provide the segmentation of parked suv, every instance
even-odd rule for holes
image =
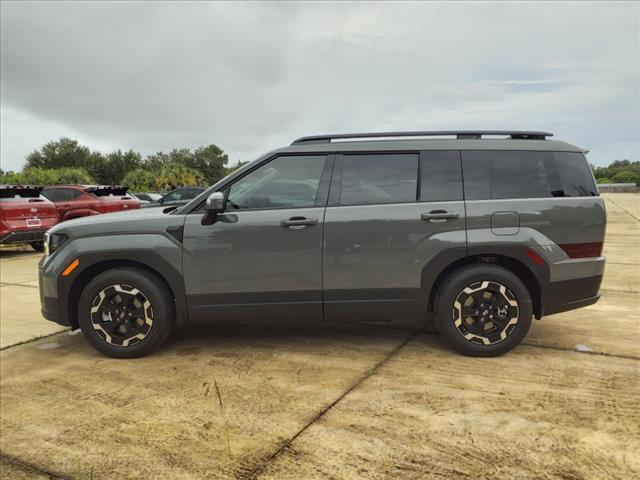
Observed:
[[[47,234],[47,253],[40,265],[40,285],[43,315],[50,320],[80,329],[96,349],[112,357],[139,357],[159,346],[176,326],[228,319],[271,318],[323,321],[412,322],[417,325],[432,317],[442,335],[462,354],[496,357],[520,344],[536,318],[596,303],[605,263],[602,253],[606,219],[604,206],[581,147],[548,139],[550,132],[465,132],[402,132],[303,137],[244,166],[180,208],[169,212],[160,209],[79,219],[53,227]]]
[[[21,244],[28,243],[35,251],[43,251],[44,247],[43,239],[45,231],[57,223],[58,218],[55,206],[40,194],[44,187],[29,185],[0,185],[0,244]]]
[[[173,190],[157,199],[141,205],[141,208],[159,207],[180,206],[188,203],[204,191],[207,188],[196,186],[191,187],[180,187]]]
[[[69,185],[48,186],[42,191],[42,195],[54,203],[56,207],[60,222],[75,218],[140,208],[140,202],[127,194],[128,187],[118,186]]]

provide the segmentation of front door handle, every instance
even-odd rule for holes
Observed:
[[[429,221],[433,223],[441,223],[447,220],[452,219],[458,219],[460,215],[458,212],[449,212],[442,210],[434,210],[427,213],[421,213],[421,219]]]
[[[291,217],[291,218],[281,221],[281,227],[302,227],[310,225],[314,225],[318,224],[318,218],[295,217]]]

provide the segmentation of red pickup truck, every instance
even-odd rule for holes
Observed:
[[[28,243],[37,251],[43,251],[43,240],[45,231],[59,221],[55,205],[40,195],[44,187],[25,185],[0,185],[0,244],[17,244]]]
[[[136,209],[140,208],[140,202],[127,195],[128,187],[116,186],[61,185],[43,188],[42,194],[55,204],[60,221],[87,216]]]

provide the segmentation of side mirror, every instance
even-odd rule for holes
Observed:
[[[208,214],[216,214],[224,212],[225,208],[224,201],[224,192],[213,192],[207,197],[205,208]]]

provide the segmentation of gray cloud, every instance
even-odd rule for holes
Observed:
[[[636,3],[393,3],[136,3],[132,2],[92,3],[67,2],[20,3],[2,2],[0,56],[2,123],[2,168],[20,168],[25,154],[52,138],[70,134],[98,149],[133,148],[148,153],[169,148],[217,143],[235,159],[247,160],[302,135],[339,131],[470,128],[527,128],[551,130],[559,137],[591,148],[590,160],[603,164],[621,157],[638,159],[640,152],[640,6]]]

